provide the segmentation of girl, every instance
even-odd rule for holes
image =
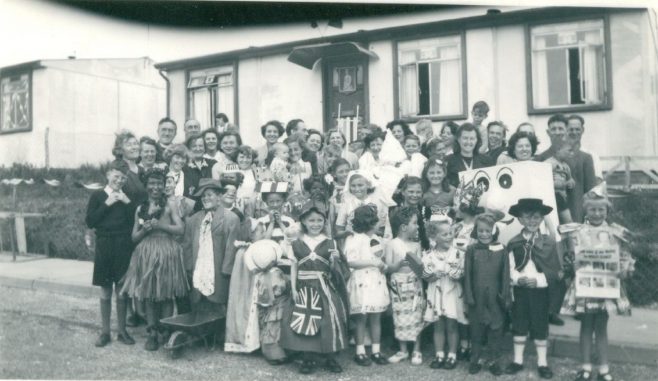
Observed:
[[[419,177],[411,176],[405,176],[399,183],[395,193],[394,192],[393,199],[398,205],[389,209],[389,215],[393,215],[400,207],[411,207],[415,209],[417,213],[418,234],[417,237],[423,250],[429,249],[429,242],[426,235],[425,226],[425,221],[431,217],[432,213],[431,209],[427,208],[422,205],[423,186],[423,182]]]
[[[390,303],[385,274],[387,266],[383,261],[384,254],[379,237],[375,234],[379,223],[377,208],[371,205],[362,205],[355,209],[353,215],[353,234],[346,239],[345,252],[348,264],[352,271],[347,287],[349,297],[350,315],[354,316],[356,328],[356,351],[355,362],[361,366],[370,366],[371,360],[382,366],[388,362],[380,352],[381,332],[381,313],[387,309]],[[369,323],[372,346],[372,353],[369,359],[367,355],[364,344],[366,323]]]
[[[453,207],[456,188],[450,185],[446,176],[446,163],[434,155],[426,162],[421,175],[423,182],[423,186],[424,192],[422,200],[423,206],[430,208],[433,214],[449,215]]]
[[[294,135],[285,140],[290,152],[290,156],[289,160],[290,164],[291,186],[291,192],[295,193],[303,191],[303,180],[312,176],[313,170],[311,162],[303,160],[304,144],[305,144],[303,136],[299,135]]]
[[[410,253],[420,258],[420,246],[418,242],[418,217],[417,208],[410,206],[405,206],[398,209],[391,217],[394,239],[388,242],[385,247],[385,259],[390,277],[390,291],[395,331],[395,337],[400,343],[400,350],[387,360],[391,363],[397,363],[409,358],[408,344],[413,344],[413,352],[411,358],[411,363],[416,366],[422,364],[422,354],[420,350],[420,333],[424,327],[423,316],[425,301],[421,279],[412,271],[407,261],[407,255]]]
[[[349,173],[347,181],[348,187],[348,192],[345,192],[345,197],[339,210],[336,222],[336,233],[334,238],[342,239],[353,233],[352,225],[354,216],[355,209],[361,205],[370,204],[374,205],[379,217],[379,223],[376,233],[383,237],[386,232],[390,232],[390,227],[388,223],[388,208],[390,204],[384,198],[373,186],[373,181],[368,173],[360,169]]]
[[[254,164],[256,161],[256,152],[248,146],[242,146],[238,148],[235,160],[238,166],[240,172],[243,176],[243,180],[241,186],[238,188],[237,197],[244,200],[253,200],[256,195],[255,191],[256,183],[256,179],[255,172],[253,168]]]
[[[466,252],[464,270],[464,286],[465,300],[468,305],[472,347],[470,358],[469,374],[478,374],[482,367],[480,361],[483,343],[486,334],[489,348],[487,367],[494,376],[502,375],[502,370],[498,361],[502,350],[502,330],[504,322],[505,312],[511,302],[509,290],[510,278],[508,257],[503,245],[497,242],[499,232],[495,226],[497,219],[493,214],[484,213],[475,217],[474,228],[471,236],[478,241],[469,246]]]
[[[311,353],[323,354],[326,369],[338,374],[343,370],[336,360],[336,354],[347,347],[347,308],[338,290],[345,290],[344,285],[335,284],[339,278],[333,275],[335,262],[341,260],[336,243],[325,235],[326,213],[322,208],[311,202],[306,205],[300,216],[303,236],[292,244],[295,258],[291,271],[291,287],[294,303],[290,303],[283,317],[281,345],[289,350],[302,352],[303,359],[299,369],[302,374],[313,373],[315,365]],[[308,322],[308,313],[318,313],[307,309],[306,300],[314,295],[319,295],[320,317],[319,321]]]
[[[271,161],[268,163],[269,169],[273,177],[273,180],[277,182],[286,182],[290,180],[289,163],[290,156],[290,152],[289,148],[286,144],[280,143],[276,143],[271,146],[270,150],[272,157]]]
[[[576,381],[586,381],[592,379],[592,340],[596,337],[596,350],[599,363],[597,380],[602,381],[612,381],[608,363],[608,342],[607,325],[610,312],[625,315],[630,315],[630,305],[622,285],[619,299],[576,298],[575,278],[567,293],[561,313],[577,315],[580,321],[580,343],[582,367],[576,376]],[[614,224],[608,224],[606,221],[611,211],[612,204],[602,192],[592,191],[585,195],[583,202],[583,208],[585,212],[585,224],[579,226],[573,231],[569,232],[571,246],[579,231],[586,232],[590,230],[601,232],[608,232],[608,236],[612,236],[620,248],[620,267],[618,275],[622,280],[628,277],[634,270],[634,260],[630,254],[625,229]],[[567,262],[573,267],[574,250],[570,247],[567,254]]]
[[[319,175],[315,175],[307,179],[303,182],[307,203],[312,203],[321,208],[326,213],[325,220],[325,228],[324,232],[328,237],[333,237],[333,227],[336,216],[336,210],[330,200],[330,196],[333,192],[333,185],[327,182],[323,176]]]
[[[130,266],[125,276],[125,280],[122,291],[141,302],[145,302],[146,309],[148,338],[145,344],[145,350],[154,351],[158,349],[158,340],[159,322],[161,318],[170,317],[173,313],[173,299],[185,296],[188,290],[188,284],[183,261],[183,250],[180,244],[171,236],[183,234],[184,230],[183,222],[176,210],[177,206],[169,203],[164,195],[165,176],[162,170],[155,168],[149,171],[145,176],[148,195],[148,200],[137,208],[132,235],[133,242],[139,242],[134,251]]]
[[[459,341],[458,323],[466,324],[462,285],[462,279],[464,271],[464,255],[453,246],[453,237],[450,217],[445,216],[433,216],[427,227],[428,235],[431,239],[431,248],[423,257],[423,277],[428,281],[427,294],[427,306],[424,316],[424,320],[429,323],[434,323],[434,344],[436,353],[435,358],[429,366],[434,369],[444,369],[451,370],[455,368],[457,363],[457,352]],[[447,337],[448,351],[447,359],[444,351]]]

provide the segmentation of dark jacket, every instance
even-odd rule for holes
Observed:
[[[560,280],[561,274],[561,267],[558,255],[556,241],[549,236],[544,234],[538,235],[531,247],[527,251],[525,246],[527,241],[520,232],[508,242],[508,252],[513,253],[516,270],[521,271],[525,266],[529,260],[533,261],[538,272],[543,273],[549,285]]]
[[[467,170],[467,168],[461,155],[452,153],[445,158],[447,170],[447,176],[449,184],[455,187],[459,187],[459,172]],[[472,169],[487,167],[492,165],[488,160],[488,157],[483,155],[475,154],[472,159]]]

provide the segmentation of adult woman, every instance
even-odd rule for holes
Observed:
[[[415,126],[416,130],[416,134],[420,139],[422,145],[434,139],[434,134],[431,120],[427,119],[422,119],[417,122]]]
[[[453,147],[453,153],[446,157],[447,175],[450,185],[457,187],[459,183],[458,173],[465,170],[481,168],[489,165],[485,158],[479,154],[479,149],[482,143],[481,138],[476,127],[470,123],[464,123],[458,128],[455,136],[456,141]]]
[[[421,147],[421,152],[427,157],[436,156],[442,159],[453,152],[454,137],[459,127],[454,121],[447,121],[442,125],[439,137],[434,137],[431,141],[425,142]]]
[[[218,150],[219,138],[220,136],[216,129],[210,129],[204,130],[201,134],[203,138],[206,148],[204,156],[205,157],[219,162],[225,156]]]
[[[128,165],[129,170],[124,184],[122,190],[130,200],[134,208],[148,197],[146,191],[140,177],[140,168],[137,162],[140,156],[140,146],[139,142],[133,133],[124,129],[116,137],[112,153],[117,159],[124,160]]]
[[[359,160],[359,167],[361,170],[370,171],[375,167],[382,166],[383,162],[380,157],[381,148],[385,137],[383,133],[373,132],[364,139],[366,150]]]
[[[513,163],[514,162],[531,160],[534,156],[536,152],[538,144],[538,141],[535,135],[527,132],[522,131],[514,133],[510,138],[506,155],[501,153],[496,163],[497,165]]]
[[[358,169],[358,156],[346,149],[346,139],[344,134],[338,129],[335,128],[327,131],[325,143],[328,145],[331,144],[335,144],[340,146],[343,150],[341,157],[348,161],[352,169]]]
[[[166,167],[166,163],[156,161],[157,155],[157,143],[152,137],[145,136],[140,139],[140,156],[139,165],[142,172],[145,172],[150,169],[156,167],[164,170]]]
[[[202,135],[192,135],[187,139],[186,144],[188,155],[188,163],[182,167],[182,171],[184,174],[184,179],[185,187],[183,191],[183,195],[195,199],[197,203],[195,210],[200,210],[201,206],[198,198],[194,198],[193,195],[197,190],[199,183],[202,178],[213,178],[217,179],[218,174],[221,169],[218,169],[219,165],[215,160],[204,157],[205,151],[205,142]]]
[[[223,133],[219,135],[218,141],[219,153],[221,154],[216,162],[219,164],[219,168],[220,174],[223,172],[227,164],[235,164],[234,157],[237,153],[238,147],[242,145],[242,141],[241,137],[239,133],[231,130]],[[219,177],[214,173],[213,178],[218,179]]]
[[[313,174],[321,173],[322,174],[326,173],[326,170],[323,158],[321,154],[321,150],[323,147],[323,143],[324,137],[320,131],[313,129],[308,129],[305,141],[305,151],[302,156],[304,160],[311,163]]]
[[[285,131],[285,129],[282,124],[282,123],[276,120],[271,120],[264,124],[261,128],[261,134],[266,141],[266,144],[256,149],[257,155],[257,159],[260,166],[264,166],[271,146],[278,141]]]
[[[400,120],[395,120],[390,122],[386,126],[387,130],[391,132],[397,141],[402,145],[404,144],[404,137],[413,134],[408,125],[408,124]]]

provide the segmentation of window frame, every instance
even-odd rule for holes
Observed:
[[[414,123],[423,119],[428,119],[434,122],[435,121],[462,120],[468,118],[468,100],[467,63],[465,29],[457,31],[446,31],[441,33],[417,35],[393,40],[393,63],[394,119],[398,120],[402,120],[409,123]],[[399,44],[405,42],[434,38],[451,37],[459,36],[460,42],[460,47],[462,99],[462,113],[458,114],[444,115],[432,115],[400,116],[400,98],[399,53]]]
[[[1,86],[0,89],[0,135],[6,135],[16,133],[29,132],[33,131],[33,109],[34,105],[33,90],[33,69],[23,69],[14,71],[4,72],[0,75],[0,87],[1,85],[1,81],[6,78],[19,77],[23,75],[27,75],[28,79],[29,114],[29,123],[28,127],[10,130],[5,130],[2,122],[3,104],[1,98]]]
[[[210,69],[229,66],[232,68],[233,104],[233,120],[229,122],[239,127],[239,109],[238,86],[238,60],[232,60],[230,61],[222,61],[208,65],[188,67],[184,69],[185,73],[185,84],[184,88],[185,94],[185,120],[192,119],[190,105],[190,91],[200,87],[192,88],[189,87],[189,83],[191,78],[190,74],[194,71]],[[214,114],[211,118],[211,122],[212,126],[209,128],[216,128]],[[209,88],[213,86],[205,86]]]
[[[544,115],[549,114],[612,110],[613,106],[612,67],[610,25],[609,15],[606,13],[593,13],[592,15],[572,17],[567,17],[557,20],[542,20],[530,22],[524,24],[525,43],[526,75],[526,88],[527,110],[527,115]],[[602,84],[605,88],[602,104],[592,105],[576,105],[542,108],[534,107],[534,97],[532,57],[532,41],[531,28],[546,25],[564,24],[573,22],[584,21],[594,21],[597,20],[603,20],[603,47],[604,51],[603,60],[605,68],[604,73],[605,79]]]

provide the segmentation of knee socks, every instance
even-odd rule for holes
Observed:
[[[514,336],[513,339],[514,344],[513,348],[514,356],[514,363],[519,364],[523,364],[523,358],[525,346],[526,338],[525,336]]]
[[[536,348],[537,354],[537,356],[538,366],[543,367],[548,366],[547,359],[547,340],[534,340]]]

